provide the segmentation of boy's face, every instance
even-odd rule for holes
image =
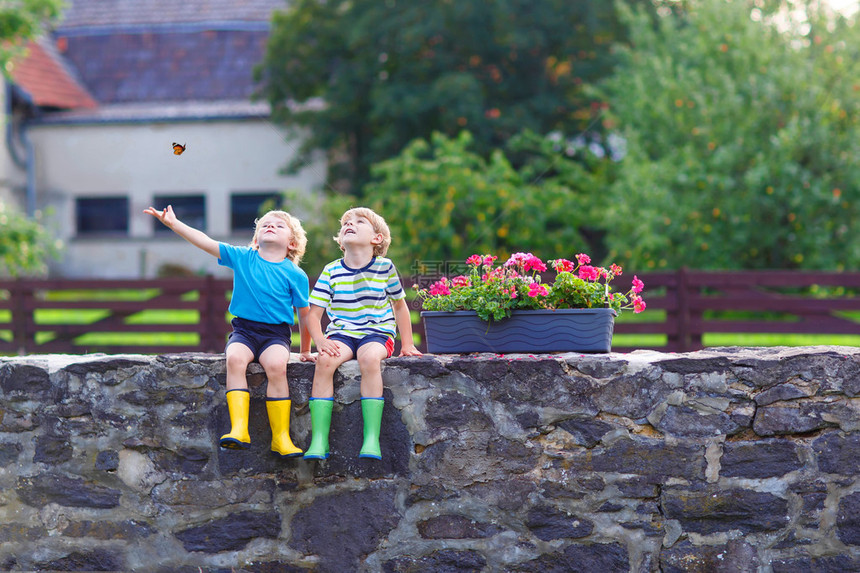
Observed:
[[[382,240],[382,235],[374,230],[372,223],[367,218],[354,215],[349,215],[343,222],[339,234],[340,243],[343,249],[349,246],[366,246],[379,244]]]
[[[285,220],[275,216],[264,216],[260,222],[256,241],[259,247],[271,245],[279,246],[283,246],[287,252],[291,249],[295,247],[293,234],[291,229]]]

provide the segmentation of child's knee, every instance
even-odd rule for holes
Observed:
[[[260,364],[269,377],[278,375],[285,376],[288,361],[280,358],[267,358],[261,357]]]
[[[363,374],[376,372],[381,370],[381,358],[378,356],[370,354],[365,354],[357,358],[360,370]]]
[[[250,362],[246,356],[242,353],[228,353],[226,356],[226,362],[228,369],[237,369],[246,368]]]
[[[337,368],[344,362],[340,357],[331,356],[323,353],[319,353],[315,365],[315,373],[325,373],[331,376]]]

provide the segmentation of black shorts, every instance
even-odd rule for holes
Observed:
[[[233,330],[229,336],[226,346],[236,342],[241,343],[250,349],[254,355],[254,360],[259,360],[260,355],[269,347],[276,344],[284,346],[289,350],[291,346],[291,325],[286,323],[276,324],[268,324],[236,317],[232,319],[231,323]]]

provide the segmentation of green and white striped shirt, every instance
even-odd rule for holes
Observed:
[[[362,338],[370,334],[381,334],[394,338],[396,334],[396,324],[391,302],[405,298],[405,294],[395,267],[389,259],[381,257],[374,257],[369,264],[360,269],[353,269],[345,265],[342,258],[327,264],[320,275],[309,297],[310,304],[325,308],[330,321],[326,331],[326,335],[337,333],[355,338]]]

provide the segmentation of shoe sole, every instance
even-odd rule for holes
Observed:
[[[242,442],[234,438],[224,438],[226,439],[221,439],[219,443],[220,447],[226,449],[245,450],[250,448],[250,443]]]

